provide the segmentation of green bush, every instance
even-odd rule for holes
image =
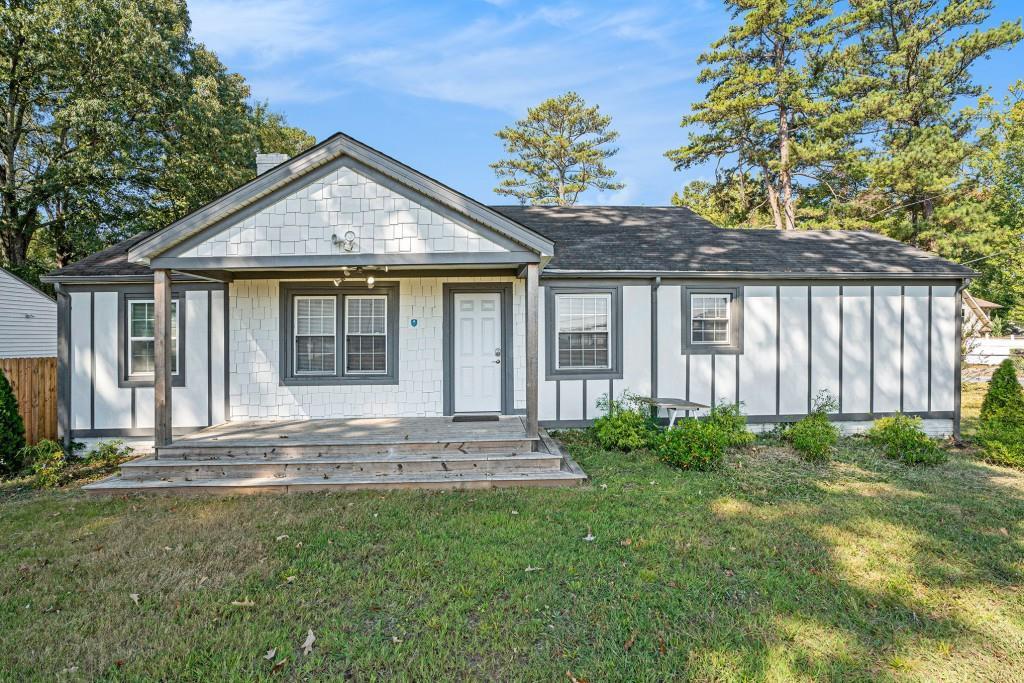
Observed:
[[[37,486],[41,488],[53,488],[61,484],[64,476],[67,463],[63,450],[58,449],[45,453],[41,453],[33,464],[31,468]]]
[[[1024,393],[1017,378],[1015,365],[1011,359],[1005,359],[994,373],[980,412],[977,438],[984,451],[986,459],[997,464],[1019,467],[1024,467]]]
[[[62,445],[52,440],[44,439],[33,445],[27,445],[20,450],[17,455],[17,469],[13,470],[11,474],[15,475],[34,471],[35,462],[48,459],[53,452],[63,452]]]
[[[0,474],[7,475],[16,474],[21,468],[20,451],[25,447],[24,424],[19,412],[17,401],[13,389],[2,370],[0,370]]]
[[[95,448],[89,451],[84,458],[86,464],[93,466],[107,467],[119,464],[130,457],[134,451],[129,447],[125,446],[123,440],[114,440],[112,441],[104,441],[97,444]]]
[[[657,434],[657,428],[652,416],[650,406],[639,397],[628,392],[624,392],[620,399],[616,400],[604,394],[597,402],[597,406],[607,413],[593,421],[592,432],[602,448],[609,450],[633,451],[651,446]]]
[[[797,451],[808,460],[820,461],[829,459],[839,438],[839,428],[829,420],[827,413],[815,412],[803,418],[789,427],[786,431],[786,437]]]
[[[746,429],[746,418],[742,415],[739,403],[727,404],[720,403],[711,409],[704,421],[713,424],[728,436],[728,444],[731,448],[747,445],[754,441],[755,436]]]
[[[868,439],[882,450],[888,457],[900,460],[907,464],[936,464],[945,461],[945,454],[921,429],[921,418],[898,414],[893,416],[877,419],[867,434]]]
[[[730,442],[731,437],[729,432],[725,430],[716,422],[691,418],[686,418],[661,434],[656,447],[657,456],[664,462],[683,469],[702,470],[709,470],[719,465]]]

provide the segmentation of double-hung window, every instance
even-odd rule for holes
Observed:
[[[398,285],[391,283],[378,283],[374,288],[322,286],[317,284],[282,285],[282,320],[287,322],[282,331],[282,382],[286,384],[396,384]]]
[[[690,343],[696,345],[704,344],[715,345],[728,345],[730,341],[730,313],[731,295],[727,293],[696,293],[691,295],[690,316]]]
[[[545,287],[546,331],[546,374],[549,379],[609,379],[621,377],[621,289],[616,286],[566,286],[552,285]]]
[[[155,369],[155,302],[151,299],[129,299],[128,303],[128,318],[127,322],[128,334],[127,348],[128,352],[128,376],[132,378],[152,377]],[[171,343],[170,350],[172,375],[178,375],[179,344],[178,339],[178,300],[171,300]]]

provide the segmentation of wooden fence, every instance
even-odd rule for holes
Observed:
[[[39,358],[0,358],[0,367],[13,387],[24,422],[27,442],[33,444],[42,439],[57,439],[57,359],[53,357]]]

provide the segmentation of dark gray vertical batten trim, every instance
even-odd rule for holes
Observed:
[[[899,409],[902,414],[904,407],[904,369],[905,353],[904,349],[905,341],[905,315],[906,287],[901,285],[900,290],[901,297],[900,304],[900,352],[899,356],[900,360],[900,392]]]
[[[737,406],[741,404],[740,393],[740,359],[742,358],[742,354],[736,356],[735,361],[735,395],[734,402]]]
[[[933,314],[933,286],[929,285],[928,290],[928,305],[927,332],[928,336],[927,349],[927,369],[928,373],[927,382],[927,410],[932,411],[932,336]]]
[[[90,292],[90,428],[95,430],[95,404],[96,382],[96,362],[95,339],[95,292]]]
[[[875,355],[874,351],[875,321],[875,286],[870,286],[870,299],[869,318],[870,328],[869,339],[869,413],[874,414],[874,404],[875,390],[874,373]]]
[[[587,381],[585,378],[582,382],[582,401],[583,419],[587,419]]]
[[[556,420],[561,420],[561,411],[560,407],[561,399],[561,380],[555,380],[556,402]]]
[[[716,407],[716,354],[711,354],[711,399],[710,403],[711,407]]]
[[[839,394],[838,401],[839,405],[838,412],[843,413],[843,384],[844,354],[844,285],[839,287],[839,381],[838,388]]]
[[[609,378],[608,383],[608,394],[609,400],[615,399],[614,398],[614,393],[613,380]]]
[[[213,322],[212,313],[212,290],[207,290],[207,355],[206,359],[207,363],[207,425],[212,426],[213,422],[212,405],[213,401],[212,382],[212,326]]]
[[[137,427],[137,404],[136,387],[130,387],[131,397],[131,426],[133,429]]]
[[[59,284],[55,286],[57,305],[58,340],[57,359],[57,410],[58,432],[61,441],[66,449],[70,448],[71,440],[71,345],[71,295]]]
[[[962,364],[963,359],[962,348],[963,317],[962,302],[962,294],[966,286],[966,282],[956,287],[955,306],[955,337],[954,390],[954,428],[953,433],[955,440],[959,441],[961,437],[961,422],[962,406],[961,402]]]
[[[658,294],[662,278],[658,277],[652,281],[651,290],[651,319],[650,362],[651,374],[650,387],[651,395],[654,397],[658,396]]]
[[[685,385],[685,400],[689,401],[691,392],[690,390],[691,382],[691,368],[690,355],[687,353],[685,363],[685,372],[686,376]]]
[[[223,318],[224,336],[223,340],[224,354],[224,386],[223,390],[224,394],[223,398],[224,402],[224,421],[230,421],[230,327],[229,304],[229,296],[230,284],[225,284],[223,291]]]
[[[813,386],[812,377],[813,339],[812,288],[809,284],[807,287],[807,297],[808,301],[807,306],[807,355],[807,380],[808,384],[807,391],[807,413],[810,414],[812,409],[812,400]]]
[[[781,287],[776,284],[775,289],[776,317],[776,333],[775,337],[776,345],[776,367],[775,406],[776,404],[775,414],[781,414]]]

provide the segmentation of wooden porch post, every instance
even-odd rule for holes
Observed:
[[[155,420],[154,439],[156,447],[169,446],[172,440],[172,390],[171,367],[171,293],[170,272],[165,269],[155,269],[154,274],[154,354],[155,358],[154,375],[154,416]]]
[[[528,437],[535,439],[538,435],[538,395],[539,387],[538,364],[538,352],[539,316],[538,311],[539,269],[538,264],[528,264],[526,272],[526,396],[527,426]]]

